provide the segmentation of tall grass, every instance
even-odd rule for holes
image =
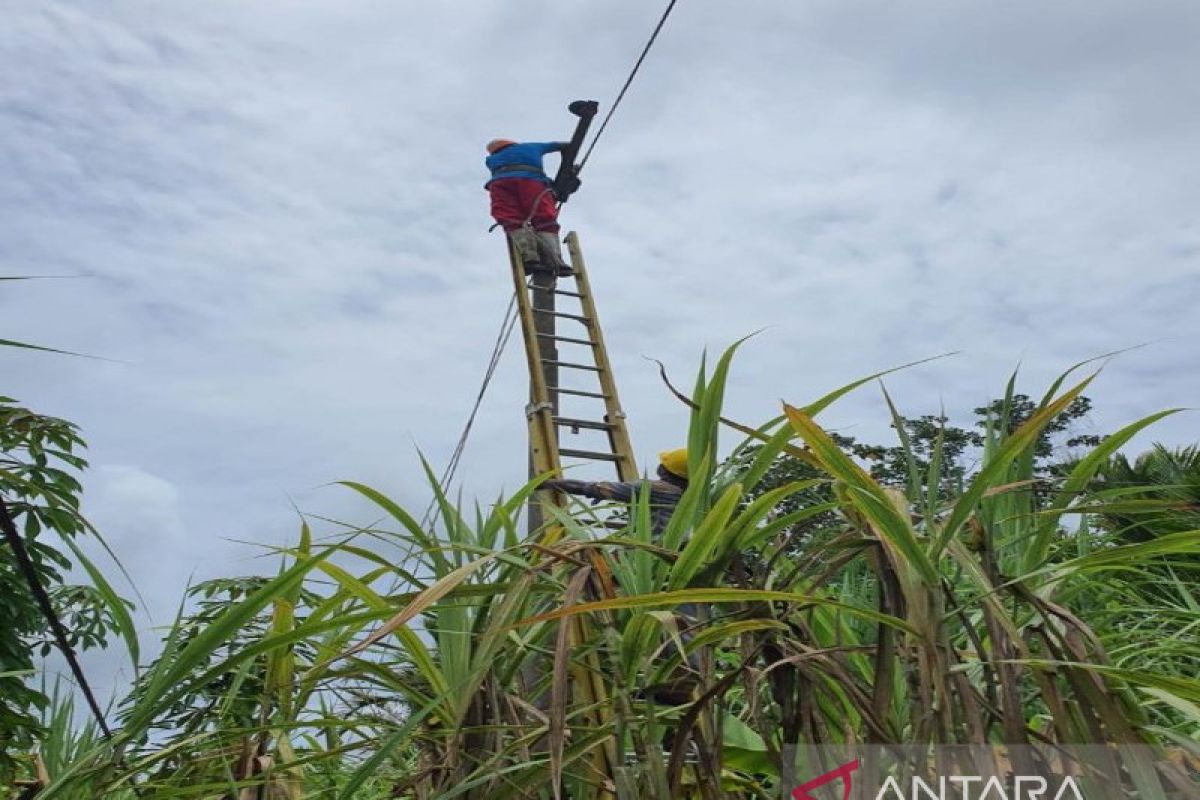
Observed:
[[[389,523],[316,543],[306,526],[278,574],[249,584],[199,623],[181,616],[127,703],[114,744],[86,733],[64,737],[46,760],[52,781],[39,797],[300,798],[761,798],[781,796],[789,745],[836,743],[1130,743],[1200,748],[1200,685],[1194,668],[1200,645],[1200,609],[1193,567],[1200,531],[1187,530],[1138,544],[1114,545],[1088,521],[1123,502],[1091,491],[1093,476],[1113,453],[1162,414],[1134,422],[1112,435],[1054,486],[1034,485],[1032,447],[1042,431],[1091,381],[1056,381],[1033,417],[1013,431],[1002,413],[988,431],[982,465],[958,492],[947,492],[936,461],[924,475],[914,460],[905,486],[881,486],[821,428],[818,416],[862,380],[761,425],[729,427],[720,416],[733,348],[695,381],[688,439],[691,482],[665,532],[655,535],[645,502],[631,507],[623,529],[604,528],[590,508],[548,509],[561,538],[524,537],[520,517],[539,481],[484,508],[460,509],[434,487],[441,512],[436,530],[424,529],[410,513],[370,486],[345,485],[378,507]],[[802,458],[819,476],[756,493],[777,458]],[[1141,788],[1180,776],[1178,765],[1151,757],[1137,770]],[[796,505],[816,486],[832,488],[833,502]],[[816,535],[803,523],[833,510],[837,520]],[[1150,586],[1135,579],[1151,567],[1176,578]],[[721,459],[721,436],[734,430],[733,458]],[[686,694],[682,705],[663,704],[664,687]],[[412,555],[399,563],[382,554],[397,549]]]

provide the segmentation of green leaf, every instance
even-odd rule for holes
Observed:
[[[1171,409],[1146,417],[1128,425],[1106,438],[1074,466],[1060,490],[1046,510],[1050,512],[1061,512],[1070,506],[1087,487],[1098,470],[1123,446],[1142,430],[1160,420],[1177,412],[1182,409]],[[1048,556],[1050,546],[1058,529],[1057,519],[1053,515],[1040,524],[1023,561],[1024,571],[1031,571],[1043,564]]]
[[[850,491],[851,499],[855,506],[872,524],[878,535],[886,539],[924,579],[927,584],[936,585],[940,580],[937,570],[918,540],[908,520],[902,517],[889,496],[871,477],[837,446],[835,442],[803,411],[785,404],[785,412],[790,422],[829,473],[846,484]]]
[[[70,537],[64,536],[59,538],[72,551],[79,563],[87,572],[106,607],[112,615],[117,627],[117,631],[124,641],[131,661],[135,676],[140,668],[140,649],[137,630],[125,600],[120,597],[103,575]]]
[[[719,603],[780,602],[795,604],[805,607],[826,607],[839,610],[845,614],[884,624],[912,633],[917,631],[904,620],[869,609],[850,605],[819,596],[790,592],[763,590],[707,587],[709,588],[694,588],[643,595],[626,596],[580,604],[527,618],[514,624],[513,628],[577,615],[607,610],[667,608],[689,603]]]
[[[688,541],[671,571],[668,581],[668,589],[677,589],[685,587],[700,570],[711,553],[722,549],[724,545],[735,537],[738,531],[727,524],[735,511],[741,498],[741,484],[734,484],[728,488],[702,521]]]

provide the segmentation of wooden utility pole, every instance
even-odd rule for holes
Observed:
[[[556,279],[552,274],[538,273],[531,276],[529,296],[531,300],[533,323],[545,394],[539,394],[535,379],[531,373],[529,400],[527,415],[539,413],[538,403],[549,403],[549,414],[553,419],[559,416],[559,387],[558,350],[555,339],[556,319],[554,315],[556,306],[555,293]],[[531,480],[557,465],[558,457],[548,458],[548,453],[538,453],[531,437],[528,464],[528,475]],[[528,519],[528,531],[531,536],[542,529],[545,520],[540,501],[535,499],[529,504]],[[552,420],[548,430],[557,437],[557,433]]]

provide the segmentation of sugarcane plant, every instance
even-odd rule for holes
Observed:
[[[1163,755],[1165,746],[1200,751],[1200,608],[1195,583],[1200,530],[1170,525],[1163,534],[1131,541],[1115,535],[1108,521],[1133,512],[1142,520],[1180,514],[1178,498],[1131,493],[1097,477],[1132,438],[1171,410],[1133,422],[1092,445],[1058,475],[1036,468],[1036,452],[1048,427],[1082,397],[1093,375],[1069,384],[1073,368],[1017,419],[1015,380],[988,415],[978,468],[947,479],[941,442],[917,454],[890,396],[882,394],[906,460],[901,480],[882,480],[817,419],[836,401],[885,377],[874,374],[754,427],[721,416],[735,346],[700,371],[689,395],[689,484],[665,529],[657,530],[645,496],[625,508],[621,527],[595,508],[545,506],[555,537],[524,534],[521,515],[547,475],[484,507],[452,502],[427,468],[438,512],[427,526],[376,488],[349,482],[344,487],[376,506],[385,522],[366,527],[340,526],[320,538],[305,523],[298,545],[281,553],[278,574],[200,588],[213,602],[180,616],[124,704],[114,740],[82,739],[53,765],[40,797],[351,798],[764,798],[786,796],[798,749],[810,745],[1112,743],[1141,745],[1132,778],[1142,795],[1187,786],[1193,764]],[[795,479],[767,485],[784,463],[800,466]],[[722,459],[722,439],[731,432],[737,440]],[[581,698],[604,697],[603,715]]]

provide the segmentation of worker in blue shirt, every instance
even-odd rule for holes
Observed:
[[[532,142],[520,143],[505,139],[495,139],[488,143],[485,164],[492,175],[485,185],[491,200],[491,215],[506,232],[528,271],[570,276],[572,269],[563,261],[558,235],[560,228],[557,219],[557,200],[551,188],[552,182],[542,166],[545,154],[563,151],[567,144],[562,142]]]

